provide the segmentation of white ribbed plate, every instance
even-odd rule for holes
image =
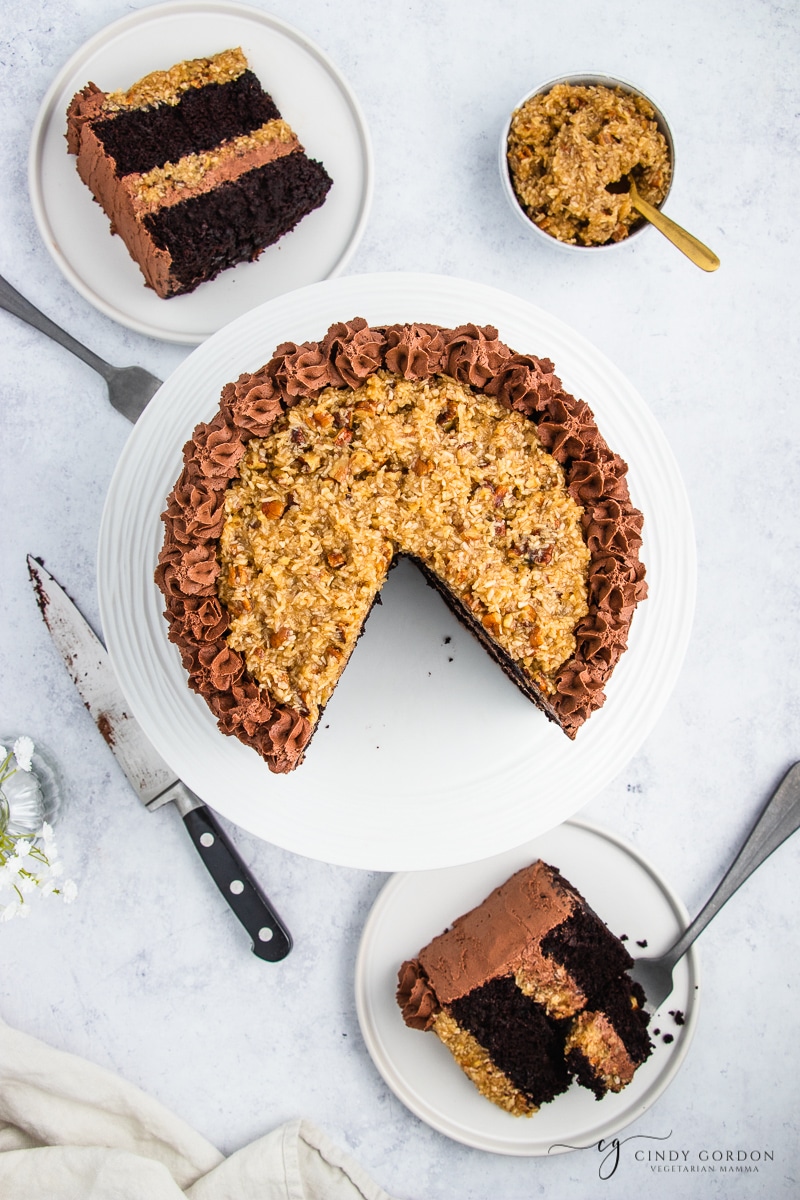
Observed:
[[[218,811],[262,838],[314,858],[377,871],[449,866],[496,854],[540,834],[576,812],[620,771],[653,726],[676,681],[689,636],[695,597],[695,549],[688,501],[670,448],[641,397],[604,356],[562,322],[514,296],[466,280],[428,275],[380,274],[332,280],[296,291],[244,315],[194,351],[157,393],[132,433],[111,483],[101,527],[98,568],[101,612],[107,644],[128,702],[157,749],[187,784]],[[223,383],[264,364],[281,341],[320,338],[331,323],[359,315],[376,325],[417,320],[449,326],[470,322],[494,324],[512,348],[552,358],[567,389],[589,402],[610,445],[629,462],[632,498],[645,514],[644,549],[651,595],[635,614],[629,647],[607,688],[608,700],[572,742],[525,699],[408,563],[393,571],[301,767],[289,776],[274,776],[253,750],[220,733],[206,703],[189,691],[176,647],[170,645],[153,574],[163,535],[160,514],[181,468],[181,450],[197,422],[213,418]]]
[[[29,187],[34,214],[44,242],[63,274],[90,303],[119,323],[155,338],[194,345],[251,308],[282,293],[340,273],[361,240],[371,203],[373,180],[372,150],[364,117],[350,86],[324,52],[295,28],[263,11],[224,0],[170,0],[134,11],[100,31],[77,50],[56,77],[43,100],[32,135],[29,159]],[[109,221],[77,174],[75,160],[66,150],[66,110],[74,94],[91,80],[106,91],[127,87],[146,74],[190,58],[210,55],[240,45],[251,67],[312,158],[322,161],[334,182],[323,205],[251,263],[241,263],[189,294],[163,300],[148,287],[120,238],[110,234]]]
[[[627,843],[588,823],[569,821],[528,844],[483,862],[443,870],[395,875],[379,894],[363,930],[356,966],[355,991],[359,1023],[371,1057],[387,1084],[413,1113],[450,1138],[485,1151],[518,1156],[548,1155],[592,1147],[597,1164],[601,1164],[603,1143],[643,1114],[656,1101],[680,1069],[693,1038],[699,1013],[699,964],[695,946],[675,968],[673,992],[649,1024],[655,1049],[625,1089],[598,1102],[592,1093],[576,1084],[529,1119],[513,1117],[481,1096],[434,1034],[408,1029],[395,1000],[398,968],[463,913],[480,904],[489,893],[519,869],[540,858],[561,870],[617,936],[627,935],[629,953],[655,956],[668,950],[689,922],[682,902],[659,873]],[[677,1025],[669,1012],[683,1012],[685,1024]],[[635,944],[646,940],[646,951]]]

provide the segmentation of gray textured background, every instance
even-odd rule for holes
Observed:
[[[371,221],[347,272],[418,270],[466,276],[507,289],[558,315],[598,346],[636,385],[662,425],[680,463],[696,521],[699,585],[694,631],[678,686],[654,730],[624,771],[581,814],[628,838],[665,874],[693,912],[704,900],[775,782],[800,752],[800,668],[796,608],[800,503],[797,195],[800,9],[763,0],[675,0],[667,5],[520,0],[363,5],[327,0],[273,0],[268,8],[315,40],[345,73],[364,108],[374,144],[376,185]],[[233,831],[238,843],[293,928],[298,947],[279,969],[266,968],[249,954],[170,812],[151,818],[139,807],[99,739],[45,637],[24,570],[25,553],[39,554],[95,620],[95,544],[105,490],[130,426],[106,405],[103,383],[86,366],[2,313],[2,635],[0,639],[0,729],[28,732],[57,751],[69,795],[60,835],[66,865],[81,887],[72,909],[47,901],[30,920],[0,927],[0,1017],[26,1031],[116,1070],[157,1097],[228,1152],[291,1116],[307,1116],[352,1150],[385,1189],[401,1197],[636,1197],[656,1178],[628,1144],[614,1178],[601,1182],[592,1151],[548,1160],[507,1160],[452,1143],[409,1115],[383,1084],[362,1044],[353,1007],[352,977],[359,931],[385,877],[310,862]],[[771,1151],[775,1157],[750,1176],[673,1172],[654,1181],[676,1197],[787,1196],[798,1194],[797,889],[800,843],[796,838],[763,868],[702,938],[704,999],[696,1040],[679,1076],[655,1107],[622,1135],[666,1135],[698,1165],[700,1150]],[[521,95],[543,79],[574,69],[618,74],[649,90],[668,115],[679,152],[668,212],[719,252],[723,268],[706,277],[652,231],[633,247],[586,261],[530,239],[505,205],[496,171],[496,142],[506,113]],[[66,59],[104,25],[142,6],[113,0],[6,1],[2,31],[4,168],[0,174],[1,272],[79,338],[115,364],[137,362],[165,377],[189,351],[134,335],[94,310],[61,277],[35,227],[25,181],[30,133],[44,92]]]

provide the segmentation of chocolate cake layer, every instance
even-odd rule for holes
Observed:
[[[588,1009],[603,1010],[634,1062],[641,1062],[648,1056],[650,1044],[644,1007],[645,997],[640,985],[631,982],[625,973],[633,966],[633,960],[621,942],[613,936],[597,915],[587,906],[576,911],[561,925],[550,932],[542,941],[542,951],[567,969],[585,994]]]
[[[448,1009],[460,1026],[470,1032],[479,1044],[488,1051],[493,1062],[511,1082],[537,1108],[566,1091],[572,1079],[564,1055],[567,1022],[550,1020],[542,1006],[523,994],[510,977],[500,977],[486,983],[451,1003]]]
[[[234,181],[222,183],[213,190],[146,215],[142,221],[157,247],[167,251],[171,258],[172,295],[192,290],[200,281],[210,279],[229,266],[256,258],[260,251],[294,228],[301,219],[322,204],[332,183],[323,166],[302,153],[295,152],[246,173]],[[198,228],[203,230],[202,242],[195,236]]]
[[[278,118],[280,113],[271,96],[264,92],[252,71],[248,70],[232,81],[187,90],[177,104],[124,110],[96,119],[93,124],[94,130],[105,151],[115,160],[117,176],[146,172],[167,162],[175,163],[184,156],[209,150],[222,142],[250,132],[268,121]]]

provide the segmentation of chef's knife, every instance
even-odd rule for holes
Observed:
[[[140,799],[152,811],[171,801],[177,806],[195,846],[223,896],[252,939],[254,954],[270,962],[282,960],[292,948],[291,936],[214,817],[202,801],[181,782],[149,742],[138,723],[128,710],[105,648],[68,595],[37,559],[27,556],[28,567],[42,616],[76,687],[99,730]]]

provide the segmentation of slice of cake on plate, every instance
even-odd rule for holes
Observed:
[[[633,961],[625,948],[557,869],[539,860],[516,873],[399,969],[397,1000],[409,1028],[434,1031],[484,1097],[513,1114],[529,1116],[567,1089],[574,1079],[598,1097],[623,1089],[652,1051],[643,991],[626,974]]]
[[[209,57],[186,61],[147,75],[125,91],[104,92],[91,82],[74,97],[68,109],[67,143],[69,152],[77,156],[77,169],[143,273],[147,284],[163,299],[191,291],[226,268],[257,257],[324,202],[332,181],[322,165],[309,157],[237,47]]]

